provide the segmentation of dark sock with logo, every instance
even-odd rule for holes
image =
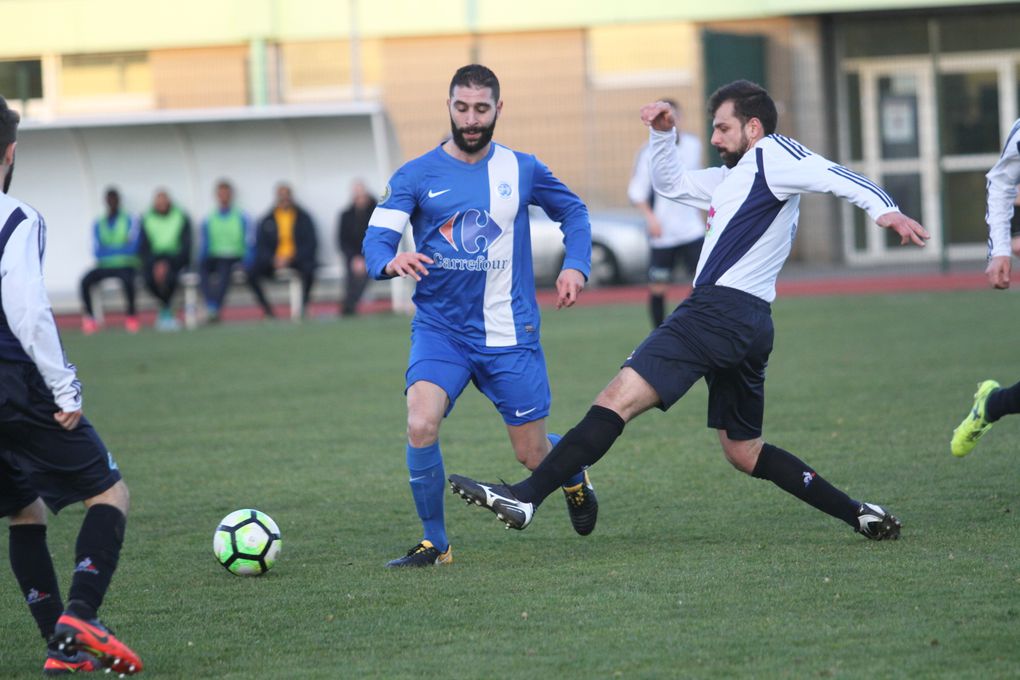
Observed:
[[[77,539],[75,553],[75,567],[70,588],[68,609],[77,616],[84,619],[93,619],[102,602],[118,562],[126,525],[126,516],[113,505],[98,504],[90,507],[85,516]]]
[[[539,505],[546,497],[580,471],[592,465],[602,457],[622,433],[625,422],[615,411],[595,405],[577,425],[565,434],[559,442],[527,479],[510,487],[513,494],[519,500]]]
[[[48,639],[52,636],[56,622],[63,610],[57,578],[48,548],[46,538],[47,526],[39,524],[19,524],[10,526],[9,539],[9,556],[12,569],[24,595],[30,611],[43,637]]]
[[[765,443],[752,473],[754,477],[771,481],[782,489],[820,510],[845,522],[856,529],[858,526],[856,516],[861,504],[827,482],[805,463],[790,453],[778,447]]]
[[[986,419],[990,422],[995,422],[1003,416],[1009,414],[1020,413],[1020,382],[1010,387],[998,389],[994,391],[987,397],[986,406]]]
[[[665,316],[665,295],[651,294],[649,304],[653,324],[653,328],[656,328],[663,323]]]

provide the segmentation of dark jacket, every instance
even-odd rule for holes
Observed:
[[[296,215],[294,229],[295,253],[295,264],[302,269],[315,267],[317,263],[317,235],[314,223],[310,215],[302,208],[295,204]],[[258,267],[271,266],[274,258],[278,243],[278,228],[274,214],[274,207],[260,221],[257,229],[255,245],[255,262]]]
[[[377,203],[374,198],[370,198],[364,209],[359,209],[353,203],[341,213],[338,226],[338,246],[340,251],[347,259],[357,255],[361,255],[363,241],[369,225],[369,221]]]

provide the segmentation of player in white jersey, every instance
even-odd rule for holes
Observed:
[[[1016,120],[1009,133],[1000,158],[987,174],[987,200],[986,219],[989,230],[989,242],[988,263],[985,272],[991,287],[998,289],[1008,289],[1010,284],[1011,260],[1010,223],[1014,214],[1020,176],[1020,120]],[[970,412],[954,431],[951,441],[951,453],[960,458],[971,452],[981,437],[1004,415],[1020,413],[1020,382],[1003,389],[994,379],[980,382]]]
[[[693,278],[704,239],[704,214],[697,209],[656,196],[652,183],[651,148],[646,142],[639,150],[628,187],[628,197],[641,213],[646,223],[651,251],[648,275],[649,279],[649,307],[653,328],[659,326],[665,318],[665,296],[677,261],[683,264],[687,274]],[[672,107],[677,124],[674,151],[684,167],[693,170],[701,168],[702,144],[696,136],[680,130],[678,104],[670,99],[661,99]]]
[[[673,119],[668,105],[658,102],[642,107],[642,120],[651,127],[655,187],[659,194],[708,211],[708,230],[691,296],[631,354],[618,374],[600,394],[584,419],[567,434],[529,478],[515,485],[485,484],[455,474],[449,479],[455,492],[494,511],[510,527],[521,529],[530,523],[535,509],[566,470],[596,463],[622,433],[625,423],[655,406],[665,411],[703,377],[709,386],[708,426],[717,430],[725,457],[738,470],[773,483],[811,505],[843,521],[870,539],[898,538],[901,523],[878,505],[856,501],[834,487],[796,456],[762,440],[765,367],[774,342],[770,305],[775,295],[775,280],[795,237],[800,193],[827,192],[844,197],[868,212],[880,226],[895,230],[902,242],[922,246],[929,235],[920,224],[900,213],[888,194],[867,179],[810,152],[794,140],[775,134],[777,111],[766,90],[748,81],[736,81],[714,92],[708,106],[713,115],[712,141],[726,166],[685,173],[673,152]]]
[[[396,172],[370,219],[363,246],[368,273],[377,279],[408,275],[416,280],[410,356],[405,379],[408,412],[406,460],[413,499],[423,527],[423,538],[407,554],[387,563],[392,567],[420,567],[453,561],[444,518],[445,475],[439,441],[439,427],[470,380],[490,399],[502,415],[518,461],[533,470],[559,438],[546,432],[545,423],[551,400],[545,361],[539,341],[540,316],[534,290],[528,205],[539,205],[562,226],[567,255],[557,281],[558,307],[573,306],[590,270],[591,237],[588,213],[583,203],[533,156],[511,150],[490,140],[502,106],[496,74],[482,65],[469,65],[457,70],[450,85],[448,105],[453,137],[437,148],[407,163]],[[583,536],[594,530],[598,503],[586,474],[579,467],[563,480],[568,509],[575,531]],[[408,220],[412,225],[416,251],[397,254],[397,247]]]
[[[82,413],[81,390],[73,365],[66,362],[43,281],[42,265],[46,239],[45,222],[35,210],[7,194],[13,173],[18,117],[0,96],[0,174],[5,178],[0,203],[0,516],[10,520],[10,563],[31,613],[48,644],[44,675],[94,671],[102,667],[127,675],[142,671],[142,661],[100,623],[96,615],[117,564],[124,534],[129,496],[114,459]],[[56,576],[46,541],[46,507],[56,512],[77,501],[87,507],[75,547],[75,564],[66,611],[61,601]]]

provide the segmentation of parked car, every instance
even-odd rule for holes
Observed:
[[[630,218],[613,215],[591,215],[592,237],[592,252],[591,273],[588,286],[597,286],[627,283],[644,283],[647,279],[649,248],[644,225],[637,216]],[[563,236],[558,223],[551,220],[542,209],[531,205],[530,212],[532,250],[536,283],[541,286],[553,285],[561,269],[565,250],[562,241]]]

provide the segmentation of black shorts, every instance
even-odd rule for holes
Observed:
[[[684,395],[700,378],[705,377],[709,389],[708,424],[709,428],[725,430],[732,440],[749,440],[761,436],[764,407],[764,385],[767,362],[772,349],[774,333],[770,305],[756,296],[731,288],[711,285],[696,287],[691,294],[632,354],[623,365],[633,369],[654,388],[660,399],[659,408],[665,411]]]
[[[60,410],[34,364],[0,362],[0,517],[18,512],[40,496],[54,513],[70,504],[96,496],[112,487],[121,477],[113,458],[88,420],[84,418],[73,432],[62,429],[52,416]]]
[[[675,246],[660,248],[653,247],[651,250],[648,276],[651,283],[669,283],[672,278],[672,273],[678,262],[682,264],[692,279],[697,268],[704,239],[699,239],[692,242]]]

